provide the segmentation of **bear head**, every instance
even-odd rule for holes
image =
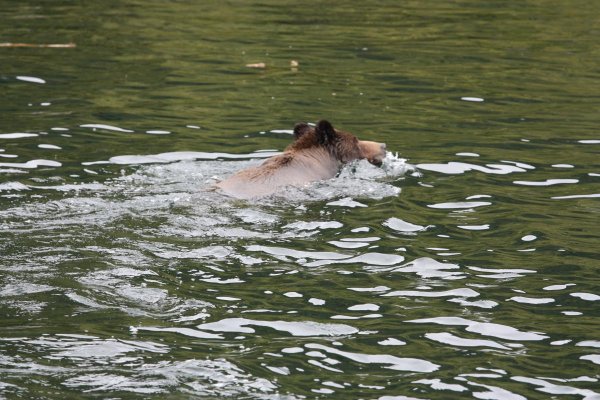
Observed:
[[[324,148],[336,159],[343,164],[357,159],[366,159],[372,164],[379,166],[381,165],[386,155],[386,144],[369,141],[362,141],[350,133],[336,130],[328,120],[321,120],[313,127],[305,123],[299,123],[294,126],[294,133],[295,141],[285,151],[296,151],[313,148],[313,147]]]

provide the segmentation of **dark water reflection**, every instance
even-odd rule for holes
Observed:
[[[0,43],[76,44],[65,48],[0,46],[0,398],[43,398],[74,397],[129,398],[163,397],[447,399],[599,398],[598,278],[599,118],[599,3],[585,1],[465,2],[258,3],[130,2],[67,3],[63,2],[14,2],[1,10]],[[231,200],[210,189],[217,180],[284,148],[294,122],[325,118],[365,139],[386,142],[391,152],[382,170],[363,162],[348,166],[333,180],[287,191],[256,204]],[[245,68],[246,63],[266,62],[266,69]]]

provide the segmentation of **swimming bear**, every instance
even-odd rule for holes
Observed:
[[[350,133],[334,129],[331,123],[326,120],[321,120],[314,127],[304,123],[296,123],[293,132],[295,141],[280,154],[268,158],[260,165],[242,170],[215,185],[225,193],[236,198],[248,199],[270,195],[288,185],[301,186],[315,181],[334,178],[344,164],[359,159],[365,159],[375,165],[380,166],[386,154],[386,144],[369,141],[362,141]]]

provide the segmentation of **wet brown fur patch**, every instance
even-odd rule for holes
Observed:
[[[334,133],[327,137],[325,132],[317,132],[318,127],[313,127],[303,124],[299,130],[299,123],[294,130],[294,134],[297,139],[285,149],[285,153],[309,149],[315,147],[326,148],[330,154],[343,163],[359,158],[361,156],[358,144],[359,140],[352,134],[334,129]]]

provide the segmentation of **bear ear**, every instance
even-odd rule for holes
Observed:
[[[329,121],[325,120],[320,120],[317,124],[315,130],[318,138],[321,143],[329,143],[333,142],[337,135],[332,125]]]
[[[294,137],[296,140],[312,129],[308,124],[301,122],[302,123],[297,123],[294,127],[293,133]]]

